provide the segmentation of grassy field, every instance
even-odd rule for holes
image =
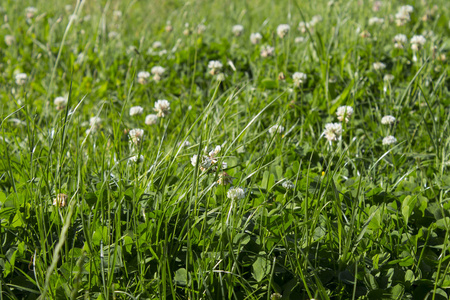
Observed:
[[[99,0],[83,1],[5,0],[0,2],[0,131],[0,299],[208,299],[388,299],[445,300],[450,296],[450,105],[448,56],[450,48],[450,6],[447,0],[397,1],[194,0],[190,1]]]

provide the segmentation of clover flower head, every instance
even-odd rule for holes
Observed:
[[[211,60],[210,62],[209,60],[208,66],[209,72],[211,75],[215,75],[219,73],[223,66],[223,64],[219,61],[215,60]]]
[[[130,113],[129,111],[130,116],[142,115],[140,114],[142,114],[144,110],[143,107],[139,106],[134,106],[130,108]]]
[[[232,28],[232,32],[235,36],[239,36],[242,35],[244,28],[243,26],[238,24],[239,25],[234,25]]]
[[[395,76],[391,74],[387,74],[385,75],[384,75],[383,79],[385,82],[389,82],[393,80],[394,80]]]
[[[258,32],[254,33],[251,33],[250,38],[251,43],[254,44],[259,44],[262,39],[262,35]]]
[[[282,186],[283,188],[288,189],[294,189],[295,186],[292,181],[288,180],[284,180],[286,181],[283,181]]]
[[[386,65],[384,63],[380,62],[376,62],[374,63],[373,64],[373,68],[376,70],[382,70],[386,68]]]
[[[350,106],[339,106],[336,112],[337,117],[340,122],[344,122],[347,123],[352,115],[354,111],[352,107]]]
[[[391,136],[388,136],[384,138],[383,137],[382,144],[385,145],[391,145],[396,143],[397,141],[397,140],[394,136],[390,135]]]
[[[68,102],[68,98],[66,97],[59,96],[54,99],[54,103],[56,107],[57,110],[61,110],[64,109]]]
[[[275,48],[271,46],[267,45],[265,45],[261,47],[261,57],[265,57],[264,58],[273,56],[275,51]]]
[[[301,72],[295,72],[292,76],[294,83],[295,86],[299,86],[301,84],[306,81],[307,77],[307,75]]]
[[[148,83],[148,78],[150,77],[150,73],[146,71],[141,71],[137,74],[138,82],[143,85],[144,85]]]
[[[323,134],[325,135],[325,137],[330,143],[334,141],[338,141],[341,137],[342,133],[342,127],[341,123],[327,123],[325,126],[325,130]]]
[[[27,79],[27,74],[23,73],[19,73],[15,75],[15,81],[17,85],[24,85],[26,83]]]
[[[268,132],[272,135],[276,133],[280,134],[284,132],[285,128],[283,126],[276,124],[278,125],[275,125],[269,128]]]
[[[164,117],[168,114],[170,113],[170,102],[166,100],[159,100],[155,102],[155,106],[154,111],[156,111],[158,117]]]
[[[4,40],[6,45],[8,46],[12,46],[15,42],[16,40],[14,36],[12,35],[5,35],[5,36]]]
[[[150,114],[146,116],[145,120],[145,124],[148,125],[152,125],[156,124],[158,120],[158,116],[154,114]]]
[[[277,29],[277,33],[280,38],[284,38],[289,32],[290,30],[290,26],[287,24],[282,24],[278,25]]]
[[[371,26],[375,24],[381,24],[385,21],[384,20],[383,18],[373,17],[368,20],[368,24]]]
[[[381,124],[386,125],[390,125],[395,123],[396,119],[396,118],[390,115],[385,115],[387,116],[382,117],[381,122]]]
[[[135,129],[130,130],[128,134],[130,138],[130,141],[136,145],[138,145],[141,141],[144,135],[144,130],[142,129],[137,128]]]
[[[227,197],[231,199],[232,200],[240,200],[245,198],[245,190],[240,187],[233,187],[235,188],[230,188],[227,193]]]

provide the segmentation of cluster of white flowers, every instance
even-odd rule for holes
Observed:
[[[231,199],[232,200],[240,200],[245,198],[245,190],[240,187],[233,187],[235,188],[230,188],[227,193],[227,197]]]
[[[284,182],[283,180],[282,187],[289,190],[290,189],[294,189],[295,186],[292,181],[286,179]]]
[[[239,36],[242,35],[244,28],[242,25],[234,25],[232,28],[232,32],[235,36]]]
[[[135,156],[131,156],[129,159],[129,162],[134,163],[139,163],[144,161],[144,156],[142,155],[133,155]]]
[[[170,113],[170,102],[166,100],[158,100],[155,102],[155,106],[154,111],[156,111],[158,117],[164,117]]]
[[[254,33],[251,33],[250,38],[251,43],[254,44],[259,44],[262,39],[262,35],[258,32]]]
[[[290,26],[287,24],[280,24],[277,28],[277,33],[280,38],[284,38],[289,32],[290,30]]]
[[[15,75],[15,81],[17,85],[24,85],[27,81],[27,74],[23,73],[19,73]]]
[[[301,37],[296,37],[294,40],[295,43],[303,43],[305,40],[305,38],[300,36]]]
[[[122,11],[118,10],[114,10],[116,11],[113,11],[113,17],[115,21],[119,20],[122,16]]]
[[[295,86],[299,86],[307,80],[307,75],[303,73],[299,72],[295,72],[292,76],[293,81]]]
[[[380,62],[376,62],[372,64],[374,65],[373,66],[374,70],[383,70],[387,67],[386,66],[384,63]]]
[[[55,105],[57,110],[63,110],[66,106],[68,102],[68,98],[66,97],[59,96],[54,99],[54,105]]]
[[[310,30],[317,24],[323,20],[322,16],[320,15],[314,15],[309,22],[302,22],[304,21],[299,22],[298,29],[301,33],[305,33],[309,30]]]
[[[141,71],[137,74],[138,82],[139,83],[143,85],[144,85],[148,83],[148,78],[150,77],[150,73],[146,71]]]
[[[410,19],[410,14],[412,13],[414,9],[413,7],[409,5],[404,5],[406,6],[401,6],[395,16],[397,26],[402,26],[409,22],[411,18]]]
[[[381,122],[381,124],[386,125],[390,125],[395,123],[396,119],[396,118],[390,115],[385,115],[387,116],[382,117]]]
[[[218,74],[221,70],[223,66],[223,65],[220,61],[214,60],[210,60],[208,64],[209,74],[214,75]]]
[[[153,68],[152,66],[151,72],[154,76],[153,75],[153,80],[155,80],[157,82],[161,80],[161,77],[164,72],[165,72],[165,68],[164,68],[160,66],[154,66]]]
[[[8,46],[12,46],[15,42],[16,40],[14,36],[12,35],[5,35],[5,36],[4,40],[6,45]]]
[[[384,19],[383,18],[373,17],[368,20],[368,24],[371,26],[375,24],[380,24],[384,23]]]
[[[339,106],[336,112],[337,117],[340,122],[343,122],[348,123],[354,111],[352,107],[350,106]]]
[[[280,134],[284,132],[285,128],[283,126],[276,124],[278,125],[275,125],[269,128],[268,132],[272,135],[276,133]]]
[[[145,120],[145,124],[148,125],[152,125],[156,124],[158,120],[158,116],[154,114],[150,114],[146,116]]]
[[[32,19],[37,14],[38,10],[37,8],[33,7],[27,7],[25,10],[26,14],[26,18],[28,19]]]
[[[140,114],[142,114],[144,110],[143,107],[139,106],[134,106],[130,108],[130,113],[129,111],[130,116],[142,115]]]
[[[396,143],[397,141],[397,139],[393,136],[391,135],[386,137],[382,140],[382,144],[385,145],[391,145]]]
[[[261,52],[260,53],[261,57],[265,57],[264,58],[273,56],[275,51],[275,48],[271,46],[267,45],[263,45],[261,48]]]
[[[144,134],[144,130],[142,129],[137,128],[135,129],[130,130],[128,134],[131,142],[136,145],[137,145],[142,141]]]
[[[398,49],[403,49],[405,44],[408,42],[407,36],[403,34],[397,34],[393,39],[394,43],[394,47]]]
[[[384,75],[383,79],[385,82],[389,82],[393,80],[394,80],[395,76],[391,74],[387,74],[385,75]]]
[[[199,156],[195,155],[191,157],[191,163],[194,167],[198,164],[201,171],[204,172],[215,173],[220,170],[219,176],[219,180],[216,182],[223,185],[229,184],[232,182],[232,178],[222,169],[227,169],[227,163],[223,162],[219,167],[217,163],[219,162],[218,154],[222,151],[222,147],[218,144],[214,149],[208,152],[207,152],[205,148],[205,154],[201,156],[201,160],[199,162]]]
[[[414,35],[411,39],[410,41],[412,50],[417,51],[421,49],[426,42],[426,38],[424,36],[420,35]]]
[[[330,143],[334,141],[338,141],[341,137],[342,133],[342,127],[341,123],[327,123],[325,126],[325,130],[323,134],[324,134],[325,137]]]

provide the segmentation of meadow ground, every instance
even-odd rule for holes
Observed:
[[[396,1],[194,0],[190,1],[96,0],[77,2],[50,0],[6,0],[0,2],[0,131],[0,299],[426,299],[447,300],[450,293],[450,175],[450,96],[449,92],[450,6],[447,0]]]

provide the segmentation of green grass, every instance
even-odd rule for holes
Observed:
[[[396,27],[395,16],[403,1],[382,2],[379,12],[373,12],[374,1],[155,1],[83,1],[66,8],[61,1],[6,1],[1,2],[0,53],[0,111],[1,115],[0,166],[0,299],[388,299],[447,300],[450,293],[450,216],[449,209],[450,113],[449,72],[450,12],[445,0],[414,1],[409,23]],[[342,123],[342,137],[329,143],[323,134],[327,123],[339,123],[336,113],[345,104],[355,110],[347,123]],[[168,99],[171,112],[152,125],[145,125],[145,115],[157,113],[153,106],[158,99]],[[158,83],[151,74],[147,84],[138,83],[138,72],[151,70],[155,65],[166,68]],[[411,49],[411,37],[423,34],[427,40],[418,52]],[[303,32],[297,29],[300,21],[308,22],[318,14],[323,19]],[[409,38],[403,49],[395,49],[393,39],[399,33]],[[290,24],[290,33],[282,40],[276,33],[278,24]],[[209,73],[208,62],[218,60],[224,66],[214,76]],[[275,47],[274,56],[264,58],[259,55],[264,44]],[[307,74],[307,80],[297,86],[292,78],[295,71]],[[145,132],[138,142],[131,141],[130,130],[140,128]],[[252,32],[261,32],[262,42],[253,46],[249,37]],[[230,198],[229,189],[241,187],[244,197]],[[58,109],[53,100],[59,96],[68,97],[68,103]],[[240,23],[245,28],[241,36],[233,36],[232,27]],[[140,105],[144,114],[130,117],[129,108]],[[380,124],[386,114],[397,118],[393,125]],[[27,20],[25,8],[34,5],[38,12]],[[15,81],[18,73],[28,74],[23,86]],[[383,146],[383,139],[392,134],[397,143]],[[385,18],[382,24],[369,25],[370,17]],[[217,184],[225,171],[232,184]],[[273,125],[282,125],[285,131],[270,133]],[[373,63],[384,62],[386,69],[374,70]],[[197,31],[199,23],[207,26],[203,34]],[[215,155],[209,154],[218,144],[222,149]],[[390,82],[383,79],[386,73],[395,76]],[[151,49],[155,41],[161,41],[161,48]],[[102,119],[97,125],[90,121],[94,116]],[[62,199],[65,205],[53,205]],[[169,23],[173,31],[164,30]]]

